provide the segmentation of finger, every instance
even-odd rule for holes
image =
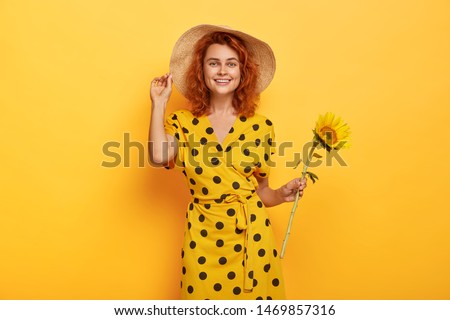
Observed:
[[[297,189],[299,187],[299,183],[300,183],[298,178],[290,181],[286,184],[286,188],[293,190],[293,189]]]

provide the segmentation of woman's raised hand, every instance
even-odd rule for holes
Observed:
[[[165,105],[168,101],[170,97],[172,89],[172,74],[166,74],[162,76],[154,78],[151,83],[150,94],[151,101],[155,104],[163,104]]]

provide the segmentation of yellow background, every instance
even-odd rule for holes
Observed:
[[[320,179],[314,186],[310,183],[298,209],[283,265],[289,299],[450,299],[450,276],[449,153],[448,149],[450,49],[450,3],[446,0],[378,0],[224,1],[115,1],[1,0],[0,5],[1,104],[0,299],[177,299],[180,279],[180,257],[185,207],[190,198],[181,173],[138,166],[138,149],[132,147],[130,167],[104,168],[101,163],[113,160],[102,153],[102,146],[109,141],[121,142],[121,148],[112,149],[124,156],[124,134],[145,145],[150,117],[149,82],[153,77],[167,72],[172,47],[180,35],[190,27],[203,23],[229,25],[267,41],[277,56],[277,73],[270,87],[263,93],[259,111],[274,121],[278,141],[293,141],[299,150],[309,140],[318,115],[330,110],[343,117],[352,128],[352,148],[340,153],[348,165],[314,168]],[[285,204],[269,209],[280,248],[292,204]],[[300,173],[280,164],[272,171],[271,186],[277,187]],[[182,96],[174,89],[168,111],[186,106]]]

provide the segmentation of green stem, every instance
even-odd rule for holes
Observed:
[[[291,211],[290,217],[287,229],[283,243],[281,252],[280,257],[281,259],[284,258],[286,247],[291,230],[292,225],[294,216],[298,205],[300,191],[298,190],[295,198],[293,207]],[[315,150],[319,143],[317,141],[313,140],[313,145],[309,153],[306,161],[304,165],[301,177],[301,181],[302,180],[306,177],[306,173],[312,159],[314,150]]]

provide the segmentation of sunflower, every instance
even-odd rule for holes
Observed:
[[[313,131],[314,136],[312,142],[313,142],[308,154],[304,160],[303,170],[302,172],[301,179],[303,179],[307,176],[311,179],[313,183],[319,178],[312,172],[307,171],[311,162],[314,157],[321,158],[322,156],[314,152],[317,147],[322,146],[329,152],[333,150],[337,150],[349,147],[350,127],[342,121],[340,117],[336,117],[333,113],[327,112],[324,116],[320,115],[315,128]],[[294,215],[299,201],[299,192],[297,192],[291,213],[281,252],[280,257],[283,258],[284,256],[287,243],[290,233]]]
[[[315,140],[318,142],[329,151],[333,149],[338,150],[349,146],[350,129],[348,125],[342,121],[341,117],[336,117],[332,112],[328,112],[324,115],[320,115],[318,120],[316,123],[316,127],[314,131],[313,129]]]

